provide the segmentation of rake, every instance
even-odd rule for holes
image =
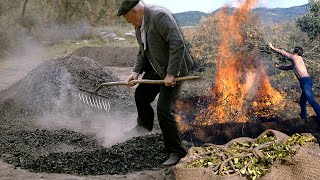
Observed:
[[[78,95],[80,99],[80,101],[95,108],[107,111],[109,112],[111,108],[110,103],[110,102],[106,100],[108,97],[98,94],[98,90],[99,91],[104,87],[115,86],[124,85],[128,85],[127,81],[117,81],[115,82],[111,82],[101,83],[94,91],[90,91],[83,89],[78,89],[81,91],[85,92],[86,94],[82,93],[79,92]],[[136,84],[140,83],[147,84],[164,84],[164,80],[154,80],[142,79],[138,79],[140,80],[135,80],[129,81]],[[198,79],[201,77],[199,76],[186,76],[184,77],[179,77],[174,79],[175,82]],[[88,95],[87,95],[88,92],[90,94]]]

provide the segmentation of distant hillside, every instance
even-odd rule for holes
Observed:
[[[253,9],[252,13],[258,14],[262,22],[267,23],[282,23],[290,21],[294,19],[307,13],[309,6],[310,5],[306,4],[301,6],[296,6],[288,8],[259,8]],[[195,11],[191,11],[187,12],[179,13],[174,14],[174,16],[181,27],[186,26],[195,26],[200,24],[200,20],[204,17],[206,17],[211,14],[208,14],[203,12]],[[221,10],[219,9],[211,13],[215,13],[219,11]],[[231,12],[236,8],[231,8],[230,11]]]
[[[306,14],[308,11],[308,4],[304,4],[306,5],[292,7],[290,8],[274,8],[270,9],[266,8],[257,8],[253,10],[253,14],[254,13],[258,14],[260,18],[263,22],[270,23],[281,23],[290,21],[295,19]]]
[[[179,25],[179,26],[183,27],[184,26],[194,26],[199,25],[200,21],[203,17],[207,17],[208,15],[207,13],[196,11],[187,11],[189,12],[185,12],[173,14],[173,15],[177,21]]]

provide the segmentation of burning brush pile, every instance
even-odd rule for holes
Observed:
[[[269,66],[271,60],[268,54],[269,50],[264,47],[266,42],[263,35],[259,34],[259,30],[256,26],[256,20],[250,13],[252,8],[257,4],[257,0],[247,0],[237,8],[232,11],[227,7],[210,16],[204,23],[202,28],[205,32],[205,36],[214,42],[212,49],[217,50],[216,55],[216,59],[212,59],[212,63],[216,64],[216,68],[212,83],[205,96],[193,97],[186,100],[178,100],[176,108],[176,119],[183,134],[183,139],[190,141],[197,145],[208,142],[223,144],[234,138],[241,136],[256,137],[265,130],[270,129],[274,129],[288,133],[294,133],[299,128],[305,130],[305,126],[294,127],[294,123],[288,123],[281,119],[284,113],[286,105],[286,94],[283,92],[274,88],[270,81],[266,70]],[[216,26],[217,30],[213,30],[208,26]],[[211,32],[216,34],[210,36]]]
[[[320,174],[312,167],[320,161],[318,154],[320,150],[313,136],[309,134],[300,135],[291,132],[298,130],[291,127],[299,121],[289,123],[266,121],[269,119],[273,120],[280,116],[285,106],[285,95],[272,87],[262,61],[263,59],[250,42],[249,34],[243,31],[242,26],[248,22],[251,9],[256,5],[257,0],[247,0],[231,13],[228,8],[218,14],[218,24],[220,35],[216,75],[214,85],[210,90],[209,98],[199,97],[195,107],[200,111],[193,116],[189,116],[196,110],[191,108],[190,114],[177,113],[176,118],[183,133],[183,139],[193,142],[197,146],[204,142],[208,142],[200,147],[191,147],[187,156],[174,167],[177,180],[200,179],[255,179],[259,178],[266,179],[316,179]],[[182,109],[189,102],[178,101],[177,110]],[[308,130],[299,124],[299,132]],[[284,132],[268,130],[266,129],[280,129]],[[284,133],[293,134],[290,138]],[[251,140],[251,136],[258,137]],[[312,146],[304,148],[306,144]],[[189,121],[184,124],[184,120]]]
[[[237,122],[245,122],[249,121],[249,117],[253,117],[272,118],[277,116],[283,109],[285,105],[284,98],[282,94],[273,88],[265,71],[259,52],[251,46],[255,46],[249,40],[251,35],[247,32],[243,31],[243,24],[248,24],[251,9],[256,5],[257,0],[247,0],[246,2],[233,11],[231,15],[228,14],[228,8],[218,14],[219,20],[217,26],[219,27],[220,37],[217,66],[217,71],[214,85],[210,90],[210,103],[206,109],[202,110],[195,120],[195,124],[206,125],[211,125],[216,123]]]

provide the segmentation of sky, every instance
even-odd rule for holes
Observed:
[[[145,4],[150,5],[158,5],[163,7],[167,9],[172,13],[176,13],[188,11],[199,11],[207,13],[209,13],[227,4],[233,6],[237,6],[238,2],[242,2],[245,0],[142,0]],[[276,7],[282,8],[286,8],[294,6],[298,6],[309,3],[308,2],[308,0],[259,0],[257,7],[278,8]]]

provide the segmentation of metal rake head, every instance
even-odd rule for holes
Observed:
[[[85,103],[86,104],[91,106],[92,107],[108,111],[109,112],[111,108],[110,103],[104,99],[102,98],[97,97],[93,95],[87,95],[79,92],[78,94],[81,102]]]

